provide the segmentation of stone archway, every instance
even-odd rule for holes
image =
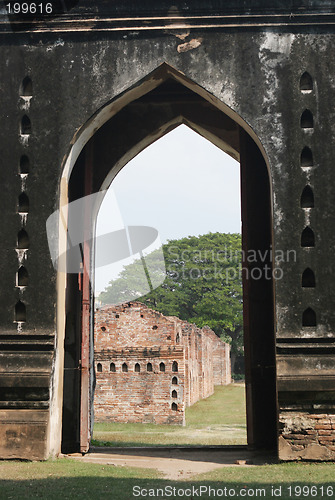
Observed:
[[[251,265],[255,267],[272,266],[269,250],[272,244],[272,217],[271,182],[264,152],[260,143],[250,127],[238,115],[199,86],[169,66],[164,64],[146,78],[99,111],[82,129],[76,138],[64,169],[61,185],[61,204],[65,204],[107,188],[119,170],[141,150],[183,122],[197,132],[240,161],[241,168],[242,220],[243,251],[255,250],[259,259]],[[93,298],[90,285],[94,280],[92,244],[85,244],[83,253],[84,267],[87,271],[86,275],[71,274],[59,276],[58,289],[58,331],[59,339],[57,375],[61,383],[63,376],[63,358],[65,367],[64,376],[63,411],[61,418],[59,405],[56,411],[63,424],[63,451],[87,451],[89,442],[90,410],[90,361],[89,346],[93,323],[90,311]],[[277,448],[277,412],[273,283],[272,278],[248,279],[244,276],[244,319],[247,399],[248,445],[258,448]],[[60,254],[66,247],[66,234],[61,226],[60,241]],[[94,217],[91,213],[87,218],[94,225]],[[62,352],[63,339],[65,347]]]

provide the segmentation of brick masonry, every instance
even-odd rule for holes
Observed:
[[[220,340],[209,327],[200,328],[174,317],[167,317],[138,302],[134,302],[115,306],[104,306],[95,312],[95,356],[96,386],[94,402],[95,421],[156,423],[160,424],[185,424],[185,407],[193,405],[197,401],[213,394],[215,385],[222,385],[231,383],[230,358],[230,346]]]
[[[296,412],[288,413],[281,413],[279,422],[280,428],[279,448],[280,452],[280,458],[284,460],[295,460],[299,459],[310,460],[335,460],[335,413],[331,414],[327,413]]]

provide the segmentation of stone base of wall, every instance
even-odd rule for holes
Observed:
[[[0,458],[5,459],[44,460],[47,458],[47,451],[46,447],[47,443],[48,410],[30,410],[24,409],[0,410],[0,411]]]
[[[279,443],[279,459],[284,460],[305,460],[322,461],[335,459],[335,414],[314,413],[302,412],[281,412],[279,419],[280,432]]]

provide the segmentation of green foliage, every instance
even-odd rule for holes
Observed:
[[[177,240],[170,240],[163,248],[166,270],[166,277],[163,284],[140,298],[140,291],[144,289],[145,276],[143,272],[143,266],[140,259],[125,268],[118,279],[112,281],[106,290],[100,294],[99,299],[103,304],[116,303],[122,289],[135,300],[136,299],[168,316],[176,316],[202,327],[206,325],[213,329],[218,336],[232,344],[232,352],[236,354],[243,354],[242,292],[241,267],[241,234],[210,233],[199,237],[191,236]],[[155,251],[149,256],[150,266],[154,273],[159,273],[159,252]]]

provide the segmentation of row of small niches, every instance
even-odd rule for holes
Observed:
[[[21,180],[21,191],[18,198],[17,208],[21,223],[21,228],[17,236],[16,252],[17,252],[19,267],[15,279],[15,285],[19,288],[21,297],[19,301],[15,304],[14,315],[14,322],[18,323],[18,328],[22,328],[22,324],[26,322],[26,306],[22,300],[22,295],[29,282],[29,277],[27,269],[23,264],[27,258],[27,254],[29,247],[29,236],[24,228],[26,224],[29,211],[29,199],[26,191],[26,184],[30,169],[30,161],[28,156],[25,154],[20,157],[18,170]],[[33,86],[31,77],[27,76],[23,79],[19,91],[20,98],[24,101],[22,109],[26,110],[30,108],[30,101],[33,95]],[[21,137],[26,138],[30,135],[32,130],[31,123],[29,116],[25,113],[21,119],[19,132]],[[26,145],[26,141],[22,142]]]

